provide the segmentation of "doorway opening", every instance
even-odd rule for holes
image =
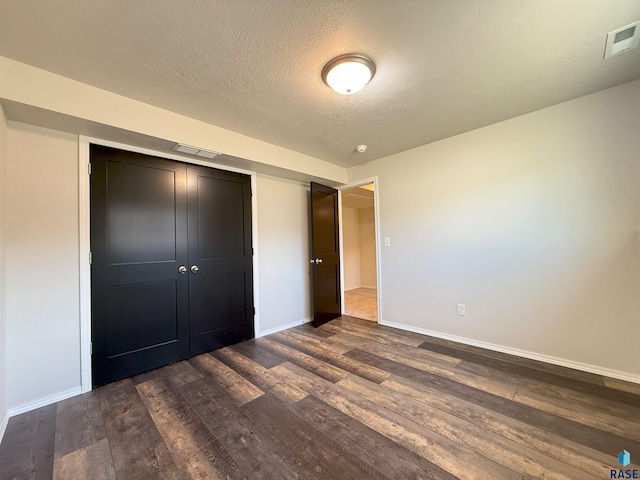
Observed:
[[[348,186],[341,190],[341,225],[342,243],[343,289],[343,314],[375,322],[379,321],[378,307],[379,303],[377,249],[377,239],[375,185],[373,181],[355,186]]]

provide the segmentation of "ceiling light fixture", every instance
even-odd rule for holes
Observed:
[[[336,57],[326,64],[322,71],[322,79],[328,86],[338,93],[345,95],[350,95],[359,91],[372,79],[376,71],[376,67],[372,60],[365,56],[360,54],[347,54]]]

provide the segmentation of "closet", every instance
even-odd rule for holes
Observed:
[[[93,386],[98,386],[254,337],[254,326],[251,221],[251,185],[249,176],[96,145],[90,149],[91,173],[91,294]]]

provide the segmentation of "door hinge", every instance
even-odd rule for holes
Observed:
[[[92,252],[89,252],[89,263],[91,266],[92,262]]]
[[[90,355],[93,355],[93,345],[94,344],[90,343]]]
[[[88,174],[91,175],[92,173],[92,164],[90,163],[88,163]]]
[[[252,257],[254,254],[254,249],[252,246]]]
[[[254,306],[253,308],[253,313],[254,317],[256,313],[256,310]]]

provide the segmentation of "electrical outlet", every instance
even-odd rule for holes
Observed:
[[[457,304],[457,314],[460,316],[465,316],[466,314],[466,305],[464,304]]]

